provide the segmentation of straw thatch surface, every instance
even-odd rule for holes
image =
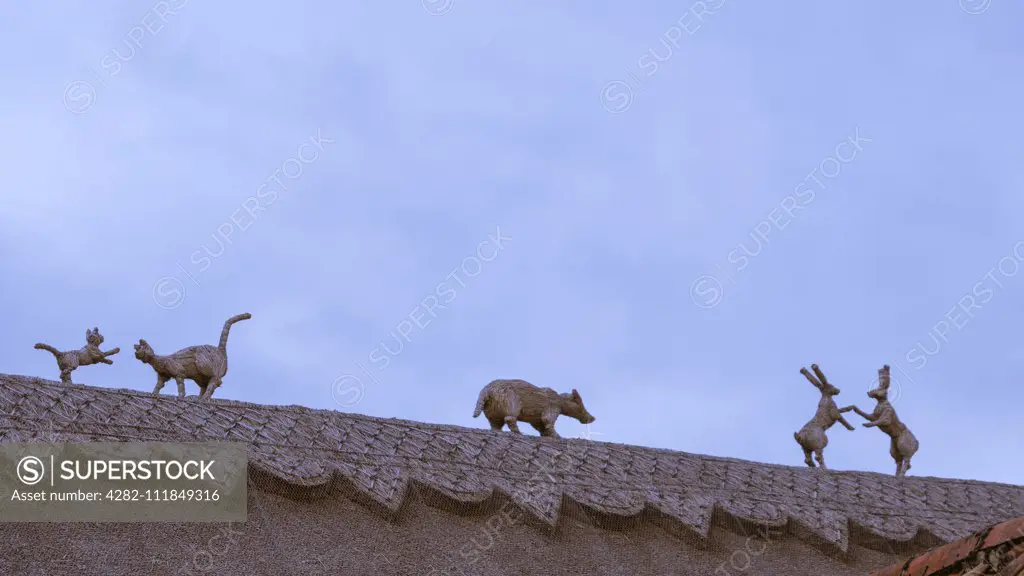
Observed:
[[[546,439],[451,426],[379,418],[293,406],[267,406],[217,399],[206,403],[126,390],[64,385],[42,379],[0,374],[0,442],[26,441],[56,432],[62,441],[156,440],[161,441],[231,440],[250,443],[250,472],[268,490],[298,503],[340,492],[388,520],[400,516],[411,486],[431,494],[432,506],[458,511],[507,498],[523,509],[540,528],[556,528],[564,509],[582,509],[592,525],[619,524],[628,519],[653,522],[673,534],[698,543],[707,539],[713,516],[784,531],[817,548],[842,556],[851,544],[890,550],[910,542],[937,544],[962,538],[985,526],[1024,514],[1024,487],[971,481],[909,476],[903,479],[874,473],[831,471],[774,465],[578,439]]]

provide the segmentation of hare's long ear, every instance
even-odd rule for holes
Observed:
[[[819,389],[822,389],[822,384],[804,367],[800,368],[800,373],[805,376],[806,379],[814,386]]]
[[[829,385],[827,379],[823,373],[820,369],[817,364],[812,364],[812,369],[818,378],[822,385]]]
[[[879,387],[884,390],[888,389],[890,385],[890,365],[884,365],[883,368],[879,369],[878,372]]]

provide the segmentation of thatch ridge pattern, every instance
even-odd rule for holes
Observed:
[[[294,406],[269,406],[219,399],[205,402],[128,390],[62,384],[44,379],[0,374],[0,442],[35,441],[57,432],[61,441],[240,441],[250,444],[250,474],[262,484],[297,499],[316,498],[337,490],[385,515],[396,516],[415,493],[431,492],[430,504],[456,511],[493,508],[493,503],[507,498],[530,515],[536,525],[555,530],[569,506],[595,522],[648,519],[681,536],[704,540],[714,522],[726,521],[786,531],[816,545],[844,554],[852,541],[875,548],[916,542],[930,545],[953,541],[994,523],[1024,514],[1024,486],[912,476],[901,479],[876,473],[831,471],[767,464],[580,439],[545,439],[452,426],[381,418]]]

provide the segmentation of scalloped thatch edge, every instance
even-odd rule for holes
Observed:
[[[733,513],[718,499],[708,499],[706,519],[697,526],[683,520],[647,498],[633,513],[622,514],[596,509],[566,493],[550,494],[559,501],[553,516],[547,517],[527,502],[493,483],[489,491],[455,494],[407,469],[398,469],[399,495],[391,504],[362,487],[339,467],[333,465],[327,474],[298,481],[267,466],[257,454],[249,463],[250,480],[262,490],[298,501],[314,501],[340,494],[392,522],[400,520],[413,498],[435,508],[462,516],[477,516],[493,513],[507,504],[514,505],[527,523],[556,538],[569,520],[582,521],[596,527],[613,531],[650,523],[697,547],[708,547],[713,527],[719,527],[741,535],[757,535],[772,539],[791,536],[831,556],[847,557],[851,544],[886,553],[900,554],[936,546],[950,542],[918,523],[915,532],[901,539],[883,534],[838,512],[837,539],[827,538],[802,522],[800,516],[784,512],[769,520],[744,517]],[[310,414],[327,413],[336,414],[341,411],[310,408],[296,405],[276,406],[218,398],[202,402],[192,395],[185,402],[230,409],[283,409]],[[471,435],[494,434],[488,430],[350,413],[344,413],[347,418],[450,431]],[[721,457],[698,455],[666,449],[601,442],[664,455],[698,457],[706,460],[791,470],[798,467]],[[102,387],[75,383],[70,386],[98,393],[133,396],[156,401],[183,401],[169,394],[154,398],[151,393],[131,389]],[[52,387],[63,392],[70,387],[55,381],[17,375],[0,374],[0,380],[8,379],[22,385]],[[921,480],[929,479],[966,485],[1020,487],[1015,485],[981,481],[914,476]],[[101,434],[127,441],[163,441],[159,438],[149,438],[145,431],[134,429],[132,434]],[[817,473],[889,476],[874,472],[827,470]],[[64,429],[53,431],[72,436],[99,435],[91,432]],[[548,442],[579,442],[579,439],[542,439]],[[195,440],[225,440],[219,436]],[[179,436],[181,431],[166,431]],[[120,427],[131,427],[123,424],[110,425]],[[783,511],[784,505],[773,505]]]
[[[703,549],[711,545],[713,528],[720,528],[739,535],[771,540],[793,537],[832,557],[847,558],[852,545],[892,554],[900,554],[927,549],[947,542],[921,525],[909,538],[897,539],[882,535],[848,517],[840,528],[842,536],[838,542],[831,541],[803,524],[798,516],[783,512],[774,520],[751,519],[734,514],[724,505],[716,501],[712,503],[705,522],[695,526],[662,509],[659,505],[648,500],[632,514],[620,514],[596,509],[564,492],[560,496],[554,518],[546,518],[531,506],[499,486],[493,486],[490,491],[456,495],[428,481],[403,472],[398,490],[400,495],[390,505],[362,488],[343,471],[336,468],[316,481],[297,483],[254,461],[249,468],[251,482],[261,490],[295,501],[310,502],[341,496],[359,504],[389,522],[398,522],[407,514],[410,503],[417,502],[442,511],[464,517],[489,516],[511,504],[527,524],[551,537],[559,538],[570,521],[580,521],[594,527],[610,531],[628,530],[646,524],[655,525],[692,546]]]

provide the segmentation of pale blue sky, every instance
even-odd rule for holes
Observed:
[[[815,361],[842,391],[838,402],[872,409],[866,393],[883,363],[892,363],[898,413],[922,442],[910,474],[1024,483],[1024,467],[1010,457],[1024,431],[1024,341],[1021,336],[1022,228],[1022,7],[1006,0],[943,1],[634,3],[314,2],[279,4],[122,1],[101,3],[6,2],[0,24],[0,46],[9,57],[0,102],[5,182],[0,220],[0,294],[4,302],[0,372],[57,377],[56,362],[33,343],[75,348],[94,325],[121,351],[113,364],[76,370],[76,382],[150,391],[156,375],[133,357],[132,345],[142,336],[160,353],[216,341],[224,319],[247,310],[254,318],[234,326],[229,344],[230,372],[216,396],[268,404],[292,404],[483,428],[471,415],[479,389],[493,378],[521,378],[565,392],[576,386],[594,416],[593,439],[802,466],[802,453],[791,435],[813,415],[819,395],[797,372]],[[825,459],[833,468],[894,472],[887,437],[851,414],[856,433],[834,426]],[[362,398],[331,392],[346,373],[361,378]],[[489,262],[447,280],[478,248]],[[586,432],[579,423],[562,417],[557,425],[565,437]],[[382,361],[382,342],[396,352],[399,330],[409,335],[400,352]],[[487,241],[499,231],[506,238],[496,256]],[[232,234],[223,254],[219,254],[218,230]],[[431,294],[447,305],[426,316]]]

